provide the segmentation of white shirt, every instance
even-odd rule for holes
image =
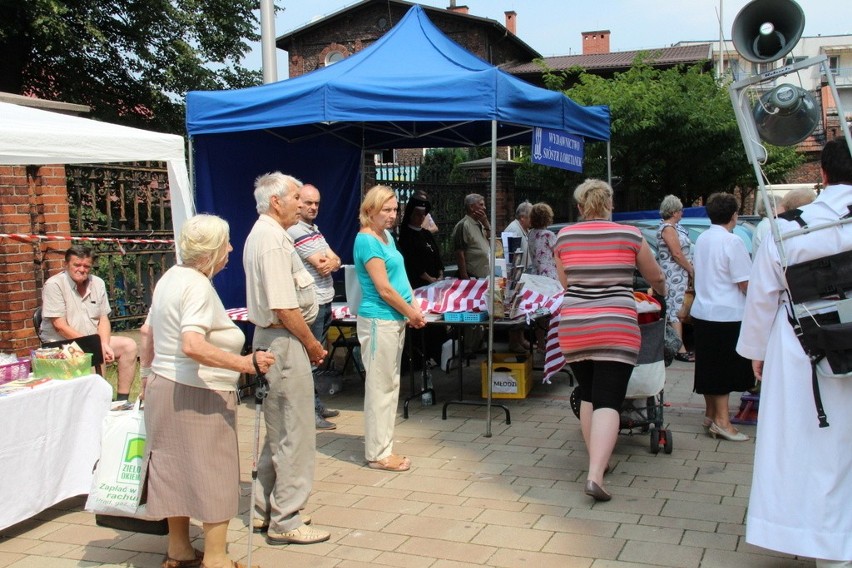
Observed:
[[[745,296],[736,284],[748,281],[751,268],[750,257],[743,240],[720,225],[713,224],[696,239],[693,259],[695,270],[695,297],[691,310],[691,315],[699,319],[717,322],[733,322],[742,320],[745,303]]]

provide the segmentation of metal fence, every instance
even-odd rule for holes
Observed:
[[[173,240],[170,194],[166,166],[160,162],[136,162],[124,164],[96,165],[76,165],[66,167],[71,236],[93,237],[99,240],[91,244],[97,254],[94,272],[105,281],[113,309],[110,319],[116,330],[137,328],[143,323],[149,307],[154,286],[162,274],[175,263],[175,245],[145,241]]]

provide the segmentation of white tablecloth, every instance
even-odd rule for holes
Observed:
[[[99,456],[102,421],[109,411],[112,394],[112,387],[97,374],[71,380],[50,382],[0,398],[0,530],[27,519],[65,499],[90,492],[93,467]]]

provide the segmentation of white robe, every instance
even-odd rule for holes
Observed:
[[[831,378],[820,375],[819,387],[830,427],[819,429],[813,397],[810,364],[789,324],[783,295],[784,279],[778,251],[773,238],[767,236],[754,261],[737,351],[746,358],[764,361],[752,486],[747,517],[746,540],[750,544],[785,553],[831,560],[852,560],[852,395],[852,378]],[[852,223],[794,237],[783,242],[789,265],[852,249]],[[838,219],[847,213],[852,200],[852,185],[828,186],[813,204],[803,207],[803,218],[811,226]],[[799,229],[798,224],[779,220],[781,232]]]

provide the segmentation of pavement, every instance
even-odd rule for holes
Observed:
[[[760,549],[744,542],[744,523],[752,476],[754,442],[737,443],[712,439],[702,430],[703,398],[692,392],[692,364],[675,361],[667,370],[665,425],[673,434],[672,454],[649,452],[649,434],[620,435],[612,460],[613,470],[605,479],[614,499],[598,504],[582,492],[587,458],[577,418],[571,413],[569,375],[561,372],[551,385],[541,384],[541,371],[534,372],[535,387],[526,399],[504,401],[511,412],[511,425],[505,424],[502,410],[493,407],[489,433],[485,408],[451,405],[445,421],[441,415],[443,402],[459,397],[457,374],[433,370],[437,405],[423,406],[419,397],[411,402],[409,419],[402,419],[402,401],[412,390],[404,375],[394,450],[412,459],[410,472],[393,473],[370,470],[363,460],[363,383],[355,372],[346,375],[341,392],[323,398],[330,407],[341,409],[337,430],[317,433],[316,477],[306,512],[312,515],[314,525],[331,531],[330,541],[312,545],[268,546],[260,534],[251,538],[253,566],[274,567],[351,568],[400,565],[409,568],[515,567],[604,568],[654,566],[691,567],[812,567],[814,562]],[[101,566],[160,567],[167,538],[97,527],[93,515],[82,510],[84,496],[66,501],[0,533],[0,568],[55,568]],[[245,562],[249,540],[247,529],[255,417],[254,403],[240,405],[238,415],[241,457],[241,512],[228,526],[230,557]],[[464,368],[464,399],[479,400],[479,363]],[[192,521],[196,548],[204,548],[200,525]],[[739,407],[739,395],[731,395],[732,413]],[[754,426],[740,427],[753,438]]]

